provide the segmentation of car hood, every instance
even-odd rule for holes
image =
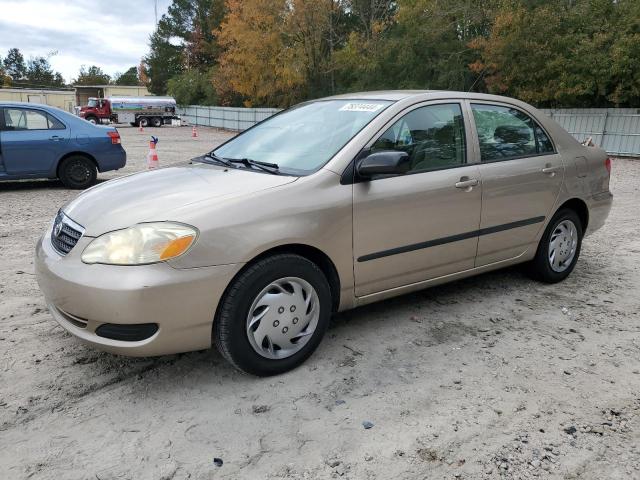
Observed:
[[[135,174],[112,180],[86,190],[63,208],[64,214],[85,228],[85,236],[93,237],[106,232],[129,227],[141,222],[173,220],[181,221],[171,215],[172,211],[198,202],[211,201],[219,203],[232,198],[283,185],[295,181],[297,177],[274,175],[241,169],[227,168],[203,164],[194,164]]]

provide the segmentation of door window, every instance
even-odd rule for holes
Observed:
[[[488,162],[529,156],[554,152],[553,145],[544,130],[529,116],[520,110],[504,106],[480,104],[471,104],[476,126],[480,147],[481,161]]]
[[[552,143],[549,137],[545,132],[540,126],[536,124],[535,128],[535,132],[538,150],[538,154],[547,154],[554,153],[554,148]]]
[[[48,123],[49,129],[65,129],[65,125],[57,119],[51,115],[47,114]]]
[[[4,110],[5,129],[14,131],[21,130],[36,130],[59,129],[65,129],[64,125],[58,120],[44,112],[26,109],[6,108]]]
[[[447,168],[466,164],[466,151],[465,128],[460,104],[454,104],[438,104],[418,108],[410,112],[397,121],[376,140],[371,148],[372,152],[387,150],[403,151],[409,153],[411,164],[410,173]]]

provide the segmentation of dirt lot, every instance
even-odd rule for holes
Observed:
[[[259,379],[236,373],[214,350],[152,359],[130,359],[97,352],[69,335],[49,316],[33,275],[33,245],[61,204],[77,195],[53,181],[0,183],[0,479],[85,479],[348,478],[406,479],[477,478],[639,479],[640,469],[640,161],[615,160],[612,187],[616,200],[607,226],[587,239],[575,273],[562,284],[551,286],[532,282],[514,268],[420,292],[337,316],[322,346],[304,366],[279,378]],[[132,128],[121,128],[130,163],[124,171],[100,176],[107,178],[144,168],[148,134],[158,134],[160,160],[164,165],[184,161],[223,140],[230,134],[203,128],[195,141],[189,128],[148,130],[142,135]]]

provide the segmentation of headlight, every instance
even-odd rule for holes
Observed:
[[[155,263],[175,258],[187,252],[196,239],[198,233],[196,229],[187,225],[165,222],[158,222],[154,223],[142,223],[129,228],[104,234],[92,241],[85,249],[82,255],[82,262],[90,264],[97,263],[119,265],[135,265]]]

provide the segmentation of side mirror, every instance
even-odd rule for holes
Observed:
[[[395,175],[407,173],[410,169],[410,156],[405,152],[388,150],[390,151],[382,151],[371,154],[360,161],[357,166],[357,171],[360,176],[367,178],[377,175]]]

